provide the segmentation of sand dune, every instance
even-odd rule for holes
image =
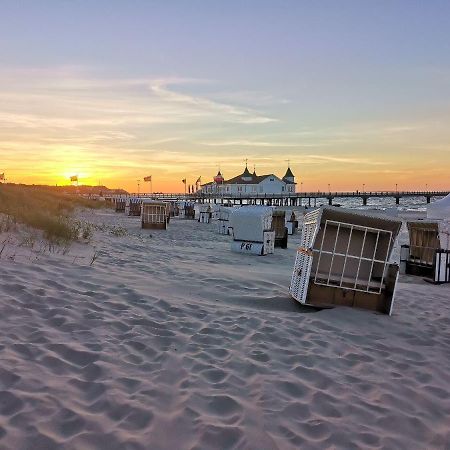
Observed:
[[[230,253],[228,237],[215,234],[213,225],[172,219],[168,231],[140,231],[139,220],[109,213],[88,212],[84,219],[100,224],[125,226],[130,234],[117,238],[106,231],[97,231],[92,244],[73,248],[66,254],[40,254],[38,258],[17,260],[4,256],[0,260],[0,449],[50,450],[55,449],[328,449],[450,449],[450,287],[430,285],[409,277],[400,280],[393,317],[343,308],[318,311],[298,305],[287,294],[298,237],[290,241],[288,249],[263,258]],[[88,255],[74,262],[73,254]],[[92,253],[98,257],[90,266]]]

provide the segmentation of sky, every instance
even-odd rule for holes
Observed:
[[[226,179],[241,173],[246,163],[258,173],[283,176],[289,163],[296,177],[298,191],[334,190],[367,190],[450,189],[450,2],[446,0],[339,0],[320,1],[286,0],[158,0],[39,0],[0,0],[0,173],[5,172],[8,181],[41,184],[68,184],[70,175],[78,174],[81,184],[101,184],[136,192],[138,180],[152,174],[154,191],[181,192],[183,177],[192,185],[200,175],[203,182],[211,181],[219,167]],[[141,192],[151,188],[141,181]]]

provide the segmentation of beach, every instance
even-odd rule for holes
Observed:
[[[91,210],[80,213],[80,218],[97,226],[91,241],[63,251],[24,246],[12,238],[0,258],[0,450],[103,449],[116,450],[167,449],[386,449],[429,450],[450,448],[450,285],[432,285],[417,277],[400,275],[392,317],[345,307],[319,310],[297,304],[287,293],[300,235],[290,236],[287,250],[275,249],[275,254],[261,257],[231,253],[229,237],[216,234],[215,225],[173,218],[167,231],[141,230],[139,219],[112,212]],[[407,239],[404,230],[399,240]]]

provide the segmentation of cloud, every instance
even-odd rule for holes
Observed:
[[[313,155],[304,155],[303,159],[303,163],[308,163],[308,160],[312,161],[333,162],[345,164],[369,165],[373,165],[380,166],[390,164],[389,162],[385,161],[377,161],[365,158],[349,157],[344,157],[332,155]]]
[[[207,141],[199,142],[200,145],[211,146],[215,147],[228,146],[243,146],[248,147],[246,146],[255,147],[299,147],[299,145],[294,143],[272,142],[265,141],[247,140],[224,140],[222,141]]]
[[[211,100],[207,98],[179,93],[168,88],[172,85],[186,82],[183,79],[179,80],[168,79],[166,80],[155,80],[150,86],[151,91],[167,102],[178,103],[192,107],[201,114],[211,114],[219,116],[226,121],[248,124],[264,124],[278,121],[276,119],[264,116],[254,111],[236,106]]]
[[[189,78],[169,78],[165,79],[135,78],[123,79],[103,78],[77,70],[55,70],[52,74],[50,70],[0,72],[0,127],[5,128],[60,128],[71,129],[85,127],[119,128],[126,126],[143,126],[163,124],[184,124],[189,123],[201,125],[208,123],[266,124],[277,121],[252,109],[211,100],[205,97],[177,92],[173,87],[179,85],[194,91],[199,84],[209,83],[209,81]],[[30,84],[30,73],[34,75]]]

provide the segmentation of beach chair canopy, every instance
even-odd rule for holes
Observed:
[[[270,230],[272,223],[272,208],[263,206],[244,206],[235,210],[230,216],[230,226],[232,227],[235,240],[251,241],[256,242],[262,242],[264,231]]]
[[[427,208],[427,219],[444,220],[450,220],[450,194],[443,198],[430,204]]]

